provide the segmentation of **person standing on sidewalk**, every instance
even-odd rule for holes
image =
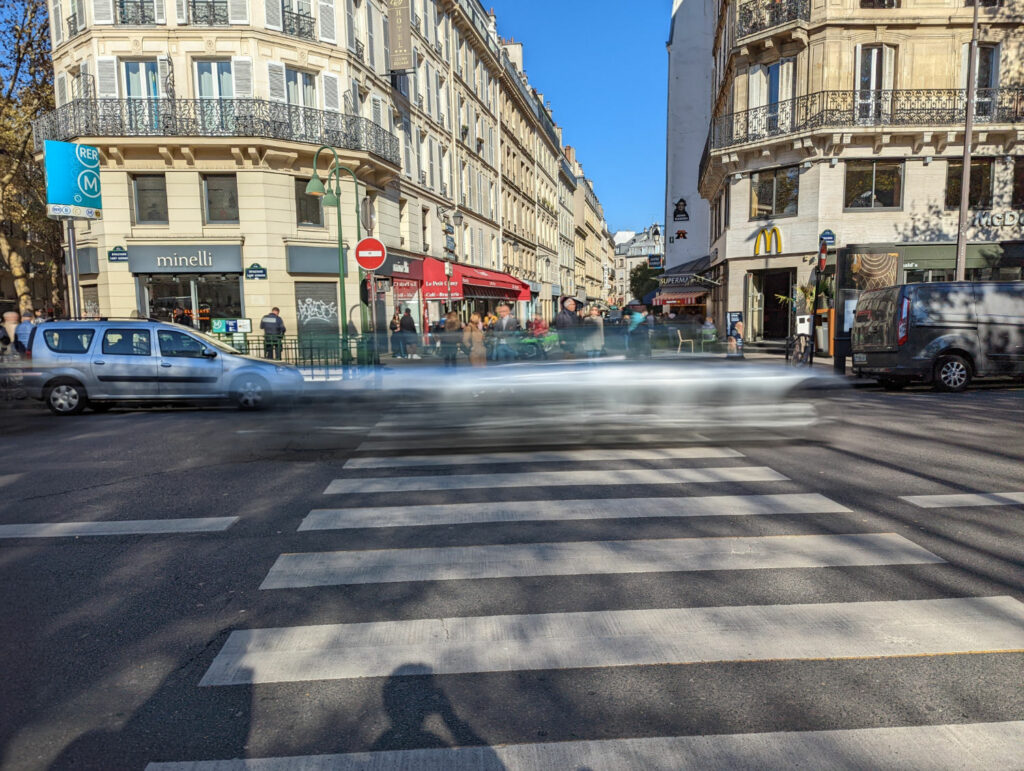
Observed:
[[[441,349],[444,361],[444,367],[457,368],[457,360],[458,350],[462,335],[462,325],[457,313],[453,311],[446,315],[441,334]]]
[[[274,307],[269,314],[265,315],[261,320],[260,327],[264,334],[264,357],[270,359],[281,360],[282,356],[283,340],[286,330],[285,324],[279,315],[280,311],[278,307]]]
[[[594,359],[600,357],[604,348],[604,339],[603,320],[600,310],[597,306],[591,306],[588,316],[584,318],[582,326],[582,347],[589,359]]]
[[[568,355],[574,354],[576,348],[578,331],[580,320],[576,312],[576,301],[572,298],[566,298],[562,304],[562,310],[556,315],[555,324],[558,333],[560,346],[564,353]]]
[[[506,361],[515,359],[515,353],[510,342],[513,335],[521,329],[517,318],[511,315],[510,308],[506,303],[497,307],[498,319],[494,326],[495,342],[495,348],[494,357],[495,361]]]
[[[478,313],[473,313],[470,318],[469,323],[463,331],[463,347],[467,350],[471,367],[486,367],[486,350],[484,339],[482,316]]]
[[[409,357],[415,359],[421,358],[416,352],[416,343],[417,329],[409,308],[405,308],[404,313],[400,320],[400,329],[403,339],[403,344]],[[412,346],[412,353],[409,353],[409,346]]]

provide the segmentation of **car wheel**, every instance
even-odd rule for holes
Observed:
[[[232,389],[233,399],[240,410],[254,410],[267,409],[271,404],[272,395],[268,382],[261,377],[253,375],[244,375],[236,380]]]
[[[934,376],[935,389],[950,392],[960,392],[966,389],[972,378],[971,366],[965,358],[956,354],[950,354],[939,357],[935,365]]]
[[[883,390],[892,392],[903,390],[907,384],[905,381],[886,378],[878,381],[883,389]]]
[[[45,401],[49,409],[56,415],[63,416],[77,414],[83,411],[88,401],[84,387],[79,383],[69,380],[55,382],[46,389]]]

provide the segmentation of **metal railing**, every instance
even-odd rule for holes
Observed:
[[[67,35],[68,39],[72,38],[85,31],[86,28],[84,19],[80,19],[76,14],[71,14],[66,19]]]
[[[229,16],[227,0],[189,0],[189,23],[198,26],[229,26]]]
[[[311,15],[286,9],[283,12],[283,32],[287,35],[309,40],[314,40],[316,35],[315,30],[315,20]]]
[[[155,4],[154,0],[117,0],[116,5],[117,12],[116,17],[117,24],[139,26],[156,24]]]
[[[355,49],[354,53],[356,57],[359,61],[365,61],[365,45],[362,41],[356,40],[355,43]]]
[[[962,125],[966,116],[966,91],[962,89],[918,89],[914,90],[875,90],[823,91],[801,96],[774,104],[722,116],[712,122],[711,149],[718,149],[808,130],[820,129],[893,126],[924,127]],[[981,124],[1024,123],[1024,86],[992,89],[978,89],[975,100],[974,121]]]
[[[305,369],[319,369],[346,366],[352,364],[373,364],[372,351],[376,341],[373,335],[351,335],[343,340],[340,335],[286,336],[279,338],[267,338],[258,334],[244,336],[218,335],[227,344],[244,354],[276,360]]]
[[[758,33],[797,20],[810,21],[810,0],[749,0],[738,7],[737,37],[740,38]]]
[[[396,166],[400,166],[400,145],[397,137],[366,118],[258,99],[78,99],[46,114],[33,122],[33,136],[37,148],[41,150],[44,139],[64,141],[80,137],[159,136],[164,137],[258,137],[330,146],[368,152]]]

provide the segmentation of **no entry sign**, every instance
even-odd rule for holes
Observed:
[[[356,261],[360,267],[367,271],[374,271],[382,266],[386,259],[387,253],[384,244],[379,240],[375,238],[367,237],[358,242],[355,252]]]

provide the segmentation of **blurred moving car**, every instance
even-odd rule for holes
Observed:
[[[241,409],[266,409],[274,401],[291,399],[302,391],[304,383],[301,372],[293,366],[247,356],[220,341],[195,330],[158,321],[101,319],[86,321],[48,321],[33,328],[22,380],[31,397],[45,401],[50,410],[59,416],[80,413],[87,405],[100,412],[120,402],[198,402],[231,401]]]
[[[975,377],[1024,374],[1024,281],[1010,282],[939,282],[896,286],[864,292],[858,299],[851,335],[854,371],[860,375],[875,378],[888,390],[899,389],[914,381],[931,382],[938,390],[963,391]]]

